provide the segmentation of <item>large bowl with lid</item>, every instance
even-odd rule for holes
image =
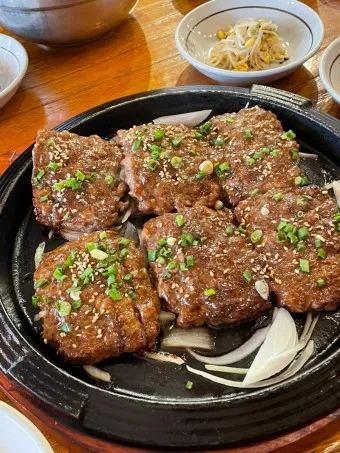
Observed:
[[[136,4],[138,0],[0,0],[0,25],[14,33],[30,41],[53,46],[75,45],[84,42],[93,40],[107,33],[126,19]]]

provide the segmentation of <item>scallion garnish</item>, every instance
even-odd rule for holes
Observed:
[[[250,238],[252,243],[254,243],[254,244],[258,242],[262,239],[263,235],[263,234],[262,230],[256,230],[251,234]]]
[[[204,292],[205,295],[209,297],[210,297],[216,294],[215,290],[212,288],[207,288]]]
[[[194,260],[193,256],[188,256],[184,259],[186,259],[186,265],[189,267],[193,267],[195,263]]]
[[[232,124],[234,122],[234,118],[230,117],[229,116],[226,120],[226,124]]]
[[[281,193],[277,193],[275,194],[274,194],[273,198],[275,201],[279,201],[283,199],[284,197],[285,196]]]
[[[64,280],[68,277],[63,273],[63,269],[62,266],[57,266],[53,273],[53,277],[59,282],[65,281]]]
[[[148,261],[151,262],[155,262],[157,258],[158,254],[158,251],[156,250],[149,250],[148,253]]]
[[[46,279],[40,279],[34,283],[34,287],[35,289],[43,286],[47,284],[48,282],[48,280]]]
[[[55,172],[61,165],[61,164],[54,162],[49,162],[48,166],[47,164],[47,169],[48,169]]]
[[[158,167],[159,163],[158,164],[157,160],[153,159],[149,159],[147,162],[147,165],[149,169],[153,171]]]
[[[125,247],[129,245],[130,244],[130,240],[126,238],[122,238],[122,240],[121,238],[118,244],[121,246]]]
[[[227,226],[225,229],[225,233],[229,236],[232,236],[234,232],[233,228],[231,226]]]
[[[132,149],[133,151],[137,151],[141,146],[142,142],[142,139],[138,138],[140,139],[135,139],[132,144]]]
[[[224,139],[222,137],[218,137],[214,142],[214,145],[217,146],[222,146],[224,143]]]
[[[245,135],[247,138],[251,138],[253,135],[250,129],[246,129],[245,131]]]
[[[252,277],[250,272],[247,268],[243,273],[243,276],[244,278],[247,282],[248,284],[252,279]]]
[[[187,390],[191,390],[193,387],[193,382],[191,381],[187,381],[185,386]]]
[[[299,159],[299,153],[298,148],[297,150],[296,148],[292,150],[292,160],[295,161]]]
[[[249,197],[253,197],[260,193],[260,190],[257,188],[255,188],[255,189],[251,191],[249,195],[251,196]]]
[[[157,129],[154,134],[154,139],[157,140],[162,140],[165,134],[165,130],[163,129]]]
[[[43,202],[47,202],[49,199],[48,195],[44,195],[46,196],[42,196],[40,199],[40,202],[43,203]]]
[[[58,300],[55,304],[57,310],[60,316],[64,317],[69,315],[71,312],[71,310],[72,308],[70,303],[66,301]]]
[[[318,287],[321,287],[325,285],[326,283],[326,281],[324,279],[320,278],[315,281],[317,282],[315,282]]]
[[[122,297],[120,293],[116,288],[113,287],[108,290],[108,294],[114,301],[118,301],[122,299]]]
[[[54,139],[51,138],[51,140],[50,138],[47,142],[47,146],[52,147],[56,147],[56,143],[55,143]]]
[[[318,258],[323,259],[325,259],[327,255],[325,250],[323,248],[319,248],[318,251]]]
[[[82,301],[79,299],[72,302],[72,308],[75,309],[79,309],[82,305]]]
[[[176,137],[172,140],[172,144],[174,147],[178,147],[180,144],[182,140],[182,138],[180,137]]]
[[[287,241],[287,236],[285,232],[283,231],[278,231],[275,236],[275,239],[276,243],[283,243]]]
[[[123,281],[126,281],[127,282],[132,280],[132,275],[133,274],[129,273],[127,274],[123,277]]]
[[[299,241],[296,245],[296,249],[299,251],[304,251],[306,248],[305,243],[303,241]]]
[[[103,231],[99,233],[99,237],[102,241],[103,240],[107,238],[107,233],[104,231]]]
[[[246,230],[240,225],[237,229],[241,234],[245,234],[246,232]]]
[[[288,131],[282,134],[281,137],[282,140],[292,140],[296,138],[296,134],[291,130],[288,130]]]
[[[38,299],[34,294],[32,297],[32,304],[34,307],[38,307]]]
[[[175,221],[177,226],[179,227],[183,226],[185,222],[184,219],[183,215],[177,215],[176,217],[176,221]]]
[[[110,175],[106,175],[105,178],[105,183],[109,185],[111,185],[113,181],[113,177]]]
[[[310,272],[309,261],[305,259],[300,259],[299,263],[301,271],[307,273],[309,273]]]
[[[60,323],[59,330],[65,333],[70,333],[72,330],[72,328],[70,324],[68,323],[62,323],[61,325]]]
[[[179,156],[175,156],[171,158],[171,163],[172,167],[176,168],[177,169],[181,167],[183,162],[182,163],[182,158],[178,157]]]

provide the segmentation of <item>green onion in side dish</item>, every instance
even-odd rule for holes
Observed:
[[[296,148],[292,150],[292,159],[293,161],[297,161],[299,158],[299,153],[298,148],[297,150]]]
[[[48,145],[46,146],[52,147],[56,147],[56,142],[55,144],[54,138],[53,140],[52,138],[48,140],[46,144]]]
[[[226,120],[226,124],[232,124],[234,122],[234,118],[230,117],[229,116]]]
[[[241,234],[245,234],[246,232],[246,231],[241,225],[237,228],[238,232],[240,232]]]
[[[120,238],[119,245],[125,247],[129,245],[130,244],[130,240],[126,238],[122,238],[121,240]]]

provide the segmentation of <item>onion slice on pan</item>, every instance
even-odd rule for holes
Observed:
[[[269,331],[270,326],[268,326],[257,330],[250,339],[234,350],[227,353],[221,356],[214,357],[210,357],[198,354],[190,349],[188,349],[189,353],[195,358],[199,361],[207,364],[216,365],[228,365],[239,361],[245,358],[255,351],[264,341]]]
[[[307,160],[316,160],[318,159],[318,155],[316,154],[307,153],[299,152],[299,157],[303,158]]]
[[[177,327],[175,327],[164,337],[161,343],[161,348],[194,348],[206,350],[212,350],[214,346],[212,337],[210,332],[208,328],[203,327],[199,327],[193,328],[187,330]]]
[[[160,324],[166,324],[172,321],[176,318],[176,315],[173,313],[161,310],[159,314],[159,320]]]
[[[175,125],[173,126],[180,125],[184,125],[190,127],[194,127],[202,122],[211,114],[212,110],[200,110],[202,111],[197,111],[181,114],[172,115],[159,117],[153,120],[154,124]]]
[[[87,374],[94,378],[94,379],[109,383],[111,382],[111,374],[99,368],[92,365],[84,365],[83,367]]]
[[[247,368],[241,368],[225,366],[219,366],[206,364],[205,367],[207,370],[212,371],[227,373],[236,374],[245,374],[247,373],[249,369]]]
[[[38,246],[35,253],[34,259],[35,263],[35,264],[36,269],[39,265],[42,259],[46,244],[45,242],[41,242]]]
[[[314,345],[313,341],[310,341],[304,350],[296,360],[291,364],[289,368],[280,374],[270,379],[255,383],[251,384],[244,384],[244,382],[238,381],[228,380],[211,374],[200,370],[195,369],[187,365],[187,369],[194,374],[198,375],[207,379],[214,382],[230,387],[241,388],[245,389],[250,388],[258,388],[271,386],[281,382],[289,378],[294,375],[302,368],[312,355],[314,351]]]
[[[84,233],[77,231],[69,229],[62,229],[61,231],[60,229],[60,234],[66,239],[69,241],[75,241],[79,239]]]
[[[177,355],[159,352],[146,352],[145,351],[144,356],[150,359],[162,362],[167,362],[174,363],[178,365],[181,365],[185,363],[183,359]]]

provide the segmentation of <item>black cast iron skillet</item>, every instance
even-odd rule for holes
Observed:
[[[317,352],[300,373],[287,381],[267,389],[245,390],[226,388],[189,374],[183,366],[147,361],[132,355],[101,363],[100,367],[110,372],[113,377],[113,386],[100,385],[87,376],[81,368],[67,365],[47,346],[42,343],[39,335],[40,325],[32,320],[36,311],[31,305],[34,250],[41,241],[47,241],[47,250],[51,250],[64,241],[60,238],[48,239],[47,232],[35,223],[32,210],[30,178],[32,167],[30,146],[11,166],[0,180],[0,370],[10,379],[14,380],[36,398],[44,409],[65,425],[82,433],[91,433],[119,443],[150,449],[202,449],[234,446],[258,441],[305,425],[332,412],[340,406],[339,372],[340,368],[340,311],[322,314],[313,336]],[[301,151],[319,153],[319,161],[305,162],[306,170],[313,182],[321,185],[340,176],[340,122],[328,115],[315,110],[307,99],[282,91],[262,86],[254,86],[250,89],[203,86],[159,90],[140,94],[107,103],[82,114],[60,125],[57,130],[66,129],[81,135],[97,134],[103,137],[111,137],[117,129],[147,122],[158,116],[211,108],[214,114],[237,111],[247,105],[259,105],[276,113],[286,129],[291,128],[296,132],[301,144]],[[265,317],[259,321],[215,330],[219,353],[240,345],[261,322],[266,322]],[[303,324],[305,315],[295,316],[299,329]],[[187,380],[195,382],[190,392],[184,387]],[[239,364],[248,366],[251,358]],[[189,359],[189,363],[197,367],[201,366]]]

